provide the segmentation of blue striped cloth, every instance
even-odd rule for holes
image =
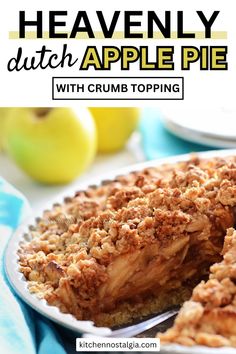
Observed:
[[[3,263],[4,249],[12,233],[23,219],[30,212],[30,208],[26,200],[23,196],[4,180],[0,177],[0,353],[3,354],[66,354],[62,344],[52,323],[38,314],[21,301],[13,291],[10,286],[5,276]]]

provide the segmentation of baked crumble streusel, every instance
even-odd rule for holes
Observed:
[[[79,320],[92,320],[98,325],[112,326],[130,321],[134,318],[146,315],[166,308],[171,305],[183,302],[190,297],[191,291],[198,281],[207,275],[212,264],[221,260],[221,253],[226,229],[234,225],[235,220],[234,207],[236,203],[236,156],[225,158],[203,159],[194,158],[186,162],[149,168],[120,177],[113,181],[108,181],[99,187],[91,187],[84,191],[79,192],[72,198],[67,198],[63,205],[55,205],[51,211],[46,211],[34,229],[30,231],[32,241],[21,245],[19,252],[20,258],[19,262],[21,271],[29,282],[29,289],[47,300],[49,304],[58,306],[62,311],[71,313]]]

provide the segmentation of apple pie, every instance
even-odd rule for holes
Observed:
[[[68,198],[61,204],[55,204],[51,210],[47,211],[29,231],[31,241],[23,243],[19,250],[19,262],[20,268],[28,282],[30,291],[47,300],[49,304],[58,306],[62,312],[73,314],[78,320],[93,320],[97,326],[114,326],[129,322],[136,318],[163,310],[173,305],[182,303],[190,298],[192,290],[201,280],[207,278],[210,266],[222,260],[222,249],[226,230],[234,225],[236,200],[236,157],[205,159],[194,157],[189,161],[149,168],[118,177],[111,181],[106,181],[100,186],[91,186],[84,191],[77,192],[74,197]]]

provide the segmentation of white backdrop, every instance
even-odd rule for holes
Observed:
[[[37,2],[25,0],[17,1],[10,0],[1,3],[0,8],[0,106],[63,106],[67,105],[100,106],[167,106],[171,105],[196,107],[234,106],[235,97],[236,51],[236,34],[234,2],[227,0],[223,2],[214,0],[192,2],[185,0],[163,2],[148,0],[141,3],[135,0],[114,2],[103,1],[95,2],[91,0],[80,2],[73,0],[62,2],[55,0]],[[162,19],[165,10],[171,10],[172,20],[172,30],[176,32],[176,10],[184,10],[184,28],[188,31],[203,31],[204,28],[196,13],[197,10],[201,10],[209,17],[214,10],[221,10],[212,28],[213,31],[227,31],[228,39],[163,39],[159,40],[155,39],[58,39],[51,40],[31,39],[20,40],[9,39],[9,31],[18,31],[18,10],[25,10],[28,18],[35,19],[35,10],[43,10],[44,14],[45,31],[48,31],[48,10],[67,10],[69,15],[65,19],[67,23],[67,30],[70,31],[76,15],[77,11],[86,10],[94,30],[100,30],[95,11],[102,10],[109,24],[112,15],[115,10],[140,10],[145,11],[149,10],[156,11]],[[87,46],[95,46],[100,50],[102,45],[108,45],[120,47],[122,45],[149,46],[151,55],[157,45],[168,46],[175,45],[174,59],[175,63],[175,71],[140,71],[138,63],[131,65],[130,71],[121,71],[119,62],[113,65],[111,71],[95,71],[91,69],[87,71],[80,71],[78,67],[50,70],[51,69],[30,71],[7,72],[7,63],[10,58],[16,55],[17,48],[22,45],[24,54],[31,56],[44,45],[56,52],[60,52],[63,43],[67,43],[68,49],[81,59]],[[135,101],[130,100],[124,101],[52,101],[52,76],[126,76],[184,76],[185,84],[185,101],[147,101],[143,100]],[[198,63],[193,64],[190,71],[181,71],[180,64],[180,47],[184,45],[199,47],[201,45],[228,46],[228,71],[200,71]],[[122,14],[115,30],[123,31]],[[145,30],[145,14],[142,18],[142,29]]]

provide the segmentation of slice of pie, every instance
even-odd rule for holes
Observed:
[[[30,230],[32,240],[21,245],[19,262],[21,270],[29,282],[30,291],[47,300],[49,304],[58,306],[63,312],[72,313],[78,320],[93,320],[98,326],[102,325],[113,326],[128,322],[136,318],[165,309],[172,305],[181,303],[191,296],[191,291],[198,282],[208,275],[209,267],[222,259],[221,253],[226,229],[234,225],[235,219],[234,208],[236,204],[236,157],[228,157],[202,160],[194,158],[186,162],[150,168],[119,177],[113,181],[106,181],[101,187],[91,187],[84,191],[79,192],[72,198],[67,198],[62,205],[55,205],[51,211],[46,211],[35,227]]]
[[[185,302],[176,319],[173,327],[163,334],[159,334],[162,343],[171,342],[177,343],[189,346],[196,345],[203,345],[211,347],[216,347],[227,346],[236,347],[236,231],[230,227],[226,235],[223,250],[223,261],[222,261],[211,266],[209,280],[206,282],[202,281],[193,291],[192,297],[189,301]]]

